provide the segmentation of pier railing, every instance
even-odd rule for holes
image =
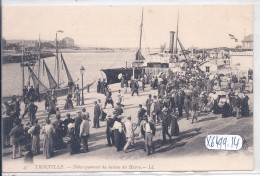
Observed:
[[[145,68],[145,73],[147,74],[151,74],[153,76],[157,76],[161,73],[163,72],[164,73],[167,75],[168,75],[168,72],[169,68],[159,68],[153,67],[155,68]]]

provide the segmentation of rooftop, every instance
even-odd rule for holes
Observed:
[[[241,41],[244,42],[253,42],[253,34],[251,34],[247,36]]]

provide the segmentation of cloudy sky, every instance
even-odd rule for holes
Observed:
[[[165,42],[169,46],[169,31],[176,31],[178,11],[179,11],[179,37],[184,46],[187,48],[192,46],[202,48],[207,47],[218,47],[222,46],[233,47],[240,43],[244,36],[253,33],[253,5],[212,5],[202,6],[198,5],[188,6],[166,5],[140,6],[127,6],[42,6],[22,7],[4,6],[2,13],[3,20],[2,29],[3,27],[2,36],[8,39],[24,39],[37,40],[40,33],[42,40],[55,40],[55,31],[63,29],[64,33],[58,34],[58,38],[70,37],[74,39],[77,45],[84,47],[90,46],[107,47],[137,47],[139,38],[142,7],[144,8],[143,37],[143,47],[158,47]],[[228,35],[230,33],[240,40],[236,44]]]

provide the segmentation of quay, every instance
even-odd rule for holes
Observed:
[[[90,116],[90,125],[89,152],[70,155],[68,148],[54,152],[54,156],[46,160],[42,153],[42,148],[43,136],[41,136],[41,154],[33,157],[37,164],[63,164],[72,165],[68,168],[65,167],[62,171],[71,170],[72,166],[78,164],[86,164],[103,163],[112,164],[110,158],[114,162],[120,158],[120,164],[124,164],[124,160],[130,161],[136,166],[135,160],[138,159],[138,163],[146,159],[156,162],[156,158],[174,159],[172,164],[176,164],[176,168],[192,169],[196,170],[196,166],[201,169],[210,167],[206,165],[198,167],[200,164],[193,161],[202,161],[201,164],[206,164],[206,159],[210,159],[211,154],[214,158],[213,162],[220,162],[219,167],[229,164],[231,169],[239,166],[243,171],[243,166],[242,162],[252,163],[253,149],[253,129],[251,128],[253,125],[253,93],[248,94],[249,98],[250,116],[239,119],[234,118],[236,117],[221,118],[221,115],[215,115],[212,113],[201,113],[197,123],[191,124],[191,119],[182,118],[178,119],[180,130],[179,136],[172,136],[172,142],[168,142],[164,145],[161,145],[162,136],[161,131],[161,124],[156,124],[156,133],[154,137],[155,153],[147,157],[144,151],[144,141],[142,137],[139,137],[140,128],[135,129],[135,145],[126,152],[117,152],[115,147],[110,147],[106,146],[107,142],[106,135],[106,121],[100,121],[100,129],[92,128],[93,124],[94,100],[101,99],[103,105],[105,101],[105,95],[96,93],[95,86],[88,93],[84,92],[85,101],[85,105],[77,106],[72,110],[63,110],[66,97],[58,97],[58,106],[61,112],[61,120],[65,119],[67,113],[70,113],[72,118],[76,117],[76,112],[81,110],[85,107]],[[247,141],[248,147],[235,152],[231,151],[215,150],[209,150],[205,145],[205,137],[210,134],[222,134],[239,135]],[[127,94],[123,94],[124,98],[124,111],[123,116],[132,116],[132,122],[137,123],[138,104],[144,104],[149,94],[157,95],[157,90],[154,90],[147,84],[143,92],[140,87],[139,95],[131,96],[131,91],[129,88]],[[14,164],[14,160],[11,159],[12,153],[12,147],[1,150],[4,162],[2,167],[7,171],[14,171],[10,165]],[[45,125],[45,120],[48,116],[48,112],[44,112],[44,101],[35,103],[38,107],[36,117],[39,121],[40,126]],[[117,97],[117,90],[121,88],[119,84],[114,84],[110,86],[114,102]],[[113,108],[109,103],[104,111],[109,115],[112,115]],[[233,158],[237,161],[233,163],[227,163],[228,159],[225,162],[225,158]],[[15,164],[18,163],[24,163],[24,157],[15,160]],[[26,116],[22,123],[26,124],[29,120]],[[54,114],[49,118],[53,123],[55,119]],[[17,169],[22,169],[23,164],[20,166],[17,164]],[[149,170],[147,164],[147,168],[143,167],[142,171]],[[37,171],[44,172],[44,170],[31,169]],[[22,102],[21,107],[23,112],[24,105]],[[77,169],[75,171],[83,171],[85,170]],[[118,172],[121,169],[113,169]],[[93,158],[90,163],[90,158]]]

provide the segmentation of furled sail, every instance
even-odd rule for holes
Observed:
[[[43,59],[43,64],[46,70],[47,76],[48,76],[49,84],[50,88],[53,89],[57,87],[57,84],[52,75],[48,67],[47,66],[47,65]]]
[[[145,59],[142,54],[140,49],[139,49],[136,54],[136,60],[145,60]]]
[[[65,68],[66,74],[67,74],[68,82],[70,82],[74,83],[74,82],[70,73],[67,66],[62,54],[61,52],[61,60]]]
[[[40,92],[44,92],[48,90],[48,89],[38,78],[30,67],[28,66],[29,71],[32,79],[33,81],[33,82],[35,89],[38,85],[39,82],[39,90]]]

